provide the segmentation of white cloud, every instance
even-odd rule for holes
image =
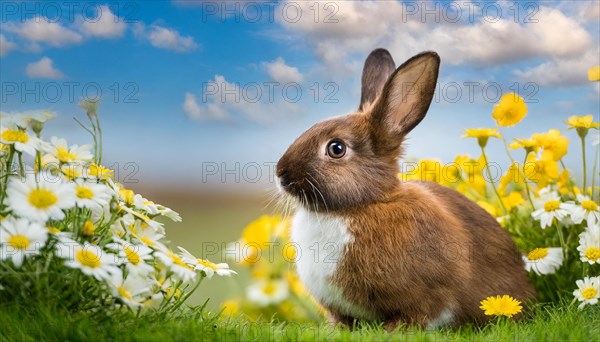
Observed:
[[[126,24],[123,19],[118,17],[113,14],[107,5],[97,6],[97,17],[93,20],[80,18],[78,25],[80,30],[84,35],[105,38],[115,38],[122,37],[126,29]]]
[[[228,121],[230,118],[229,114],[215,103],[210,103],[203,107],[198,104],[197,101],[196,96],[186,91],[184,103],[182,105],[183,109],[190,119],[197,120],[209,120],[224,121]]]
[[[246,87],[237,83],[230,83],[222,75],[215,75],[214,80],[209,81],[206,86],[205,93],[202,94],[203,104],[198,104],[196,96],[189,92],[185,94],[185,98],[182,107],[190,119],[209,120],[228,121],[233,120],[234,115],[240,115],[244,118],[251,121],[264,124],[272,123],[284,118],[288,118],[295,115],[299,115],[301,111],[300,103],[291,101],[281,96],[271,97],[267,88],[256,91],[256,83],[252,83],[252,86]]]
[[[516,70],[514,75],[524,82],[534,82],[541,86],[571,86],[589,84],[587,76],[587,72],[590,67],[598,64],[600,53],[598,50],[591,50],[582,56],[569,59],[554,59],[534,67],[523,70]]]
[[[315,20],[313,15],[302,15],[296,23],[295,18],[277,17],[278,22],[291,33],[306,41],[313,50],[316,56],[324,62],[330,71],[354,72],[359,68],[365,55],[375,47],[387,47],[400,62],[414,54],[424,50],[435,50],[440,54],[444,63],[456,65],[496,65],[537,58],[570,58],[585,53],[594,44],[592,36],[577,20],[556,9],[540,6],[534,17],[537,23],[517,23],[506,7],[505,16],[498,20],[477,14],[470,24],[468,9],[462,6],[462,20],[455,23],[445,20],[444,14],[439,15],[437,21],[432,14],[422,19],[421,14],[412,12],[408,6],[399,2],[364,1],[335,2],[336,12],[328,20],[338,22],[327,22],[327,13],[322,11],[319,20]],[[302,13],[314,13],[313,3],[294,2],[294,7],[302,6]],[[415,5],[426,6],[421,1]]]
[[[64,77],[64,74],[59,70],[54,67],[53,62],[50,58],[46,57],[42,57],[39,61],[32,63],[28,64],[26,68],[26,72],[29,77],[32,78],[60,79]]]
[[[163,49],[166,49],[178,52],[185,52],[193,50],[199,47],[192,36],[182,36],[179,32],[174,29],[161,26],[157,24],[153,24],[148,27],[142,24],[138,24],[134,29],[134,32],[138,38],[148,40],[152,46]]]
[[[37,16],[27,20],[23,24],[7,23],[5,29],[8,31],[13,32],[32,43],[36,45],[41,43],[55,47],[60,47],[68,45],[77,44],[82,42],[83,38],[81,34],[56,22],[50,22],[46,17]]]
[[[266,62],[265,65],[268,73],[272,80],[281,83],[293,83],[291,82],[300,83],[303,81],[303,76],[296,67],[293,67],[286,64],[283,58],[280,57],[275,60],[271,62]]]
[[[0,34],[0,56],[6,56],[8,53],[16,48],[15,44],[7,40],[3,34]]]

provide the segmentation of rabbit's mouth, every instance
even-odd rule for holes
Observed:
[[[328,211],[329,209],[324,195],[315,180],[311,181],[308,177],[303,178],[299,181],[288,181],[285,177],[276,177],[276,185],[279,192],[293,198],[301,206],[312,211]]]

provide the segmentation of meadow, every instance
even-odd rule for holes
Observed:
[[[484,327],[465,326],[459,329],[446,329],[435,331],[424,331],[413,328],[401,329],[390,333],[376,325],[360,325],[353,329],[341,328],[332,329],[324,320],[298,323],[269,317],[256,321],[243,316],[227,317],[222,314],[220,306],[224,300],[244,295],[243,285],[250,281],[251,275],[242,267],[237,267],[238,276],[231,278],[221,278],[206,282],[188,300],[189,308],[177,313],[152,315],[137,315],[129,311],[105,313],[73,312],[58,303],[40,301],[34,307],[12,303],[0,304],[0,341],[19,341],[60,340],[79,341],[90,340],[137,341],[441,341],[502,341],[513,340],[526,341],[549,340],[590,341],[600,338],[600,307],[596,306],[581,312],[574,303],[564,302],[560,304],[540,305],[522,322],[517,323],[503,319]],[[214,201],[214,195],[207,199],[201,190],[184,195],[158,189],[145,191],[158,201],[168,206],[179,209],[184,221],[170,224],[169,237],[173,244],[186,244],[190,252],[200,254],[204,242],[226,243],[237,238],[246,224],[265,212],[266,197],[260,195],[244,200],[230,198]]]
[[[54,114],[43,112],[3,115],[0,151],[2,172],[0,198],[0,339],[10,341],[51,340],[114,340],[123,341],[252,340],[413,341],[448,340],[597,340],[600,335],[600,285],[597,277],[600,264],[600,208],[597,201],[598,127],[592,115],[572,116],[562,123],[578,137],[573,144],[558,128],[507,142],[508,128],[524,119],[527,109],[523,99],[511,93],[493,108],[494,128],[467,128],[463,137],[480,145],[480,158],[458,155],[451,166],[432,159],[420,159],[413,170],[397,174],[403,180],[428,180],[453,188],[480,205],[507,230],[523,253],[524,266],[537,290],[539,302],[528,306],[502,293],[482,299],[480,307],[491,320],[484,326],[469,325],[428,330],[403,325],[388,333],[381,324],[360,322],[351,327],[327,325],[325,310],[314,301],[294,271],[296,248],[289,248],[291,219],[269,206],[268,196],[244,192],[228,193],[213,187],[180,189],[148,188],[142,184],[120,184],[113,176],[113,171],[102,166],[102,139],[97,103],[81,102],[90,123],[78,123],[91,134],[94,144],[70,145],[63,139],[43,140],[42,128]],[[490,163],[485,148],[490,143],[504,143],[511,162],[499,181],[490,181]],[[579,140],[583,176],[574,175],[562,160]],[[223,258],[223,250],[231,251],[231,245],[244,247],[244,254],[237,250],[235,259]],[[268,250],[274,258],[255,258]],[[596,152],[590,159],[586,147]],[[510,319],[521,311],[520,320]]]

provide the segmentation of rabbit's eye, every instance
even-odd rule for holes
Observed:
[[[337,159],[343,157],[346,153],[346,147],[342,142],[335,140],[329,143],[327,147],[327,154],[329,157]]]

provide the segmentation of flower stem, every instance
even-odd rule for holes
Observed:
[[[593,167],[592,174],[592,191],[591,198],[594,199],[595,183],[596,178],[598,177],[597,170],[599,156],[600,150],[600,146],[599,144],[596,148],[596,150]]]
[[[531,193],[528,182],[527,178],[525,176],[523,171],[519,168],[519,171],[520,175],[523,179],[525,186],[528,198],[529,201],[533,210],[535,210],[535,207],[532,198]],[[525,165],[527,161],[527,156],[525,156],[525,159],[523,165]]]
[[[585,196],[586,191],[587,181],[586,158],[585,143],[585,136],[581,136],[582,152],[583,172],[583,189],[582,191]]]
[[[19,152],[18,154],[18,158],[20,174],[23,177],[25,174],[25,170],[22,158],[22,153]]]
[[[98,141],[97,143],[98,145],[98,160],[97,165],[101,165],[102,157],[102,144],[103,146],[102,137],[102,131],[99,120],[98,115],[95,116],[96,122],[96,126],[95,124],[96,129],[96,133]]]
[[[562,225],[559,223],[557,223],[557,230],[560,242],[563,250],[564,256],[564,260],[565,260],[564,264],[566,264],[566,262],[568,255],[568,250],[567,246],[565,242],[564,236],[562,230]]]
[[[14,145],[10,145],[10,149],[8,158],[6,166],[6,173],[3,177],[3,184],[0,196],[0,205],[2,205],[6,194],[7,187],[9,176],[12,171],[12,164],[15,152],[15,150]]]
[[[525,185],[526,191],[528,198],[529,202],[531,205],[532,209],[534,209],[534,205],[532,200],[531,193],[529,188],[529,184],[527,183],[527,179],[525,176],[524,172],[517,165],[517,170]],[[514,164],[515,162],[509,150],[506,139],[502,138],[504,145],[505,150],[507,155],[512,163]],[[525,155],[525,159],[523,165],[525,165],[527,160],[527,152]]]
[[[505,215],[507,214],[507,210],[504,204],[492,178],[487,157],[485,153],[484,147],[481,146],[482,156],[483,156],[489,181],[496,195],[497,196],[501,206],[503,209]]]
[[[177,303],[168,311],[173,312],[179,308],[190,296],[194,293],[202,282],[205,276],[201,276],[200,278],[192,289],[188,292],[181,298],[179,298],[177,302]]]

